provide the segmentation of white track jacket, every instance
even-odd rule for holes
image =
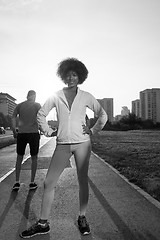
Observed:
[[[95,125],[91,129],[92,133],[94,134],[100,131],[104,126],[107,120],[107,115],[106,113],[100,104],[90,93],[83,91],[78,88],[77,94],[72,104],[71,109],[69,109],[69,106],[65,96],[63,90],[56,92],[53,96],[48,99],[39,111],[37,115],[37,120],[40,128],[43,133],[47,136],[51,136],[53,129],[50,128],[46,120],[46,116],[48,115],[52,108],[55,108],[57,113],[58,126],[57,139],[57,144],[66,144],[79,143],[84,142],[90,140],[90,136],[88,134],[84,134],[83,131],[82,125],[86,125],[86,107],[92,110],[97,118]]]

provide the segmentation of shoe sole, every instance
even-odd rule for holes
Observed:
[[[20,187],[18,188],[17,186],[16,188],[12,188],[13,191],[17,191],[21,188]]]
[[[49,231],[42,233],[35,233],[34,235],[30,236],[25,236],[25,237],[20,234],[19,235],[20,237],[24,239],[27,238],[31,238],[37,235],[44,235],[49,233],[50,231],[49,229]]]
[[[91,234],[91,230],[90,232],[86,232],[82,233],[80,232],[83,236]]]
[[[30,187],[29,190],[34,190],[38,188],[39,187]]]
[[[87,232],[81,232],[79,227],[78,225],[79,232],[80,230],[81,235],[87,235],[91,234],[91,231]]]

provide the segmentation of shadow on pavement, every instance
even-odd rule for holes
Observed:
[[[18,191],[11,191],[9,199],[7,203],[1,216],[0,217],[0,229],[2,225],[4,220],[5,220],[5,218],[11,207],[16,199],[17,195],[18,195]]]
[[[124,240],[137,240],[141,239],[142,240],[146,240],[146,238],[139,233],[137,231],[136,236],[135,236],[125,223],[120,217],[117,213],[109,204],[106,199],[100,191],[96,186],[91,180],[89,177],[89,182],[90,186],[93,191],[95,195],[95,196],[100,203],[104,209],[109,215],[110,217],[117,227],[119,231],[122,235]],[[104,238],[103,234],[101,237],[101,233],[96,230],[95,233],[96,234],[103,239],[105,239]],[[154,239],[153,237],[152,239]]]
[[[22,216],[21,218],[19,227],[16,234],[16,238],[14,239],[22,239],[19,237],[19,233],[26,229],[27,229],[28,225],[27,227],[28,218],[29,220],[29,215],[33,214],[32,215],[34,216],[30,216],[32,217],[30,218],[35,220],[37,218],[35,214],[32,212],[30,212],[30,205],[33,197],[36,191],[37,190],[29,190],[26,199],[24,206],[24,210],[22,211],[21,205],[20,207],[18,203],[17,205],[17,209],[21,211],[22,212]]]
[[[17,240],[18,239],[22,239],[19,235],[22,231],[26,230],[29,226],[28,227],[27,223],[30,218],[31,226],[33,223],[32,221],[36,222],[38,220],[36,215],[33,210],[31,211],[30,212],[30,207],[32,199],[36,191],[37,190],[29,190],[26,199],[24,206],[24,209],[22,213],[22,217],[21,218],[19,227],[17,231],[15,239]],[[34,237],[34,239],[43,240],[50,240],[50,235],[48,234],[44,235],[38,235]],[[19,209],[20,211],[20,207],[16,207]]]

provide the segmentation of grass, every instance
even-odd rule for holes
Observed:
[[[145,131],[137,130],[135,131],[103,131],[96,135],[93,135],[91,140],[92,142],[92,150],[103,159],[115,168],[131,182],[135,184],[147,192],[153,197],[159,201],[160,201],[160,131]],[[16,143],[16,140],[12,136],[9,138],[5,138],[0,140],[0,149],[2,148]]]
[[[131,182],[135,184],[147,192],[153,197],[159,201],[160,201],[160,131],[145,131],[137,130],[135,131],[103,131],[99,134],[92,136],[92,150],[103,159],[115,168]]]

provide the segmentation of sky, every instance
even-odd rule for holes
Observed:
[[[16,103],[26,100],[27,93],[31,88],[37,92],[37,101],[42,104],[56,91],[64,87],[63,83],[56,75],[57,67],[59,62],[69,57],[75,57],[85,64],[89,72],[88,79],[81,85],[79,85],[80,89],[87,91],[94,95],[97,99],[109,98],[113,98],[114,104],[114,116],[120,114],[123,106],[127,106],[131,111],[131,101],[135,100],[139,98],[139,92],[149,88],[160,88],[160,0],[49,0],[0,0],[0,92],[8,93],[16,99]]]

